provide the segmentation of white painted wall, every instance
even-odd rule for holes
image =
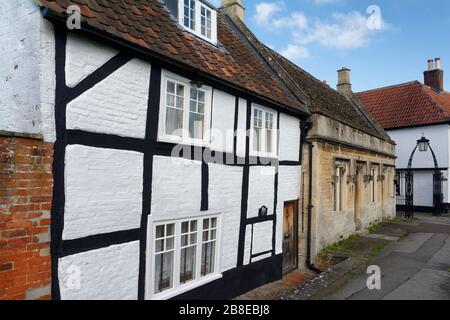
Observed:
[[[100,133],[112,134],[121,136],[137,138],[145,138],[147,107],[148,109],[148,97],[150,73],[150,64],[138,59],[134,59],[122,67],[107,78],[67,105],[67,129],[77,129]]]
[[[70,87],[74,87],[81,81],[116,55],[118,51],[112,48],[93,41],[88,38],[75,34],[70,33],[67,38],[66,57],[66,84]]]
[[[209,213],[213,214],[217,213],[221,213],[222,217],[221,250],[221,272],[235,268],[237,264],[238,246],[241,212],[242,183],[243,169],[239,167],[226,167],[221,165],[211,164],[209,166]]]
[[[66,148],[65,171],[65,195],[66,195],[63,239],[75,239],[92,235],[139,228],[142,211],[143,165],[143,154],[128,151],[94,148],[77,145],[71,145]]]
[[[65,257],[59,260],[58,272],[60,283],[61,300],[136,300],[138,296],[139,254],[139,242],[130,242],[132,243],[122,244]],[[76,277],[80,276],[80,281],[78,287]]]
[[[416,171],[414,174],[414,205],[418,206],[422,206],[433,207],[433,177],[432,173],[428,172],[424,172]]]
[[[236,97],[218,90],[214,90],[213,102],[212,119],[211,145],[211,149],[217,151],[222,152],[233,153],[234,139],[234,129],[235,107]]]
[[[273,221],[268,221],[270,222],[266,222],[254,225],[253,236],[253,254],[257,254],[272,250],[272,238],[273,230],[272,232],[273,225]],[[262,258],[260,257],[254,259],[254,261],[258,261]]]
[[[397,154],[398,158],[396,164],[397,168],[402,169],[407,169],[409,158],[419,139],[424,135],[430,140],[430,144],[434,151],[440,168],[450,168],[450,126],[446,125],[433,126],[413,128],[408,128],[386,131],[397,144]],[[414,171],[414,204],[418,206],[433,206],[433,182],[432,171],[424,171],[426,172]],[[425,153],[421,152],[417,150],[414,157],[412,168],[418,168],[422,169],[427,168],[434,169],[434,164],[433,159],[430,151]],[[450,198],[448,182],[443,182],[444,202],[448,203]],[[448,173],[444,171],[446,177]]]
[[[299,161],[299,157],[300,153],[299,149],[301,132],[300,131],[300,122],[297,118],[284,114],[280,114],[279,151],[279,157],[280,161]]]
[[[264,205],[268,208],[268,214],[272,214],[274,207],[274,191],[275,171],[275,167],[262,167],[256,166],[250,168],[249,186],[248,201],[248,218],[257,217],[259,213],[259,209]]]
[[[445,168],[449,167],[449,125],[440,125],[435,126],[412,128],[393,130],[386,131],[397,144],[397,158],[396,166],[400,169],[406,169],[408,165],[408,161],[411,154],[417,143],[424,133],[426,138],[430,140],[430,143],[436,155],[439,167]],[[434,165],[431,152],[423,153],[417,150],[413,163],[413,168],[434,168]]]
[[[47,141],[55,141],[53,114],[55,78],[54,65],[54,38],[51,24],[43,19],[38,6],[31,0],[23,1],[15,0],[3,2],[0,12],[0,41],[2,48],[2,62],[0,66],[0,130],[23,133],[44,134]]]
[[[175,158],[154,156],[153,173],[152,198],[152,219],[164,220],[185,218],[199,215],[201,207],[201,162]]]

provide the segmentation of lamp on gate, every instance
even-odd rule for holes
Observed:
[[[421,152],[427,152],[429,147],[429,144],[430,140],[426,139],[423,135],[421,139],[417,141],[420,153]]]

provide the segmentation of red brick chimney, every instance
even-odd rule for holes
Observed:
[[[434,61],[434,68],[433,65],[433,60],[428,60],[428,70],[424,72],[424,84],[439,92],[443,91],[444,89],[444,72],[441,68],[441,59],[437,57]]]

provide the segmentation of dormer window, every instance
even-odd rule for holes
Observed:
[[[217,44],[217,14],[216,10],[200,0],[179,0],[179,22],[186,30],[203,39],[214,44]]]

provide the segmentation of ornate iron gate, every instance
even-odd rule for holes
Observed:
[[[435,169],[433,175],[433,216],[440,216],[443,211],[443,203],[442,182],[445,180],[442,173],[439,168],[438,164],[437,159],[433,150],[430,145],[430,141],[423,137],[417,141],[417,144],[412,153],[409,159],[408,168],[405,174],[405,217],[412,219],[414,218],[414,174],[412,168],[412,164],[414,156],[418,148],[423,152],[430,150],[433,158],[434,164]]]

